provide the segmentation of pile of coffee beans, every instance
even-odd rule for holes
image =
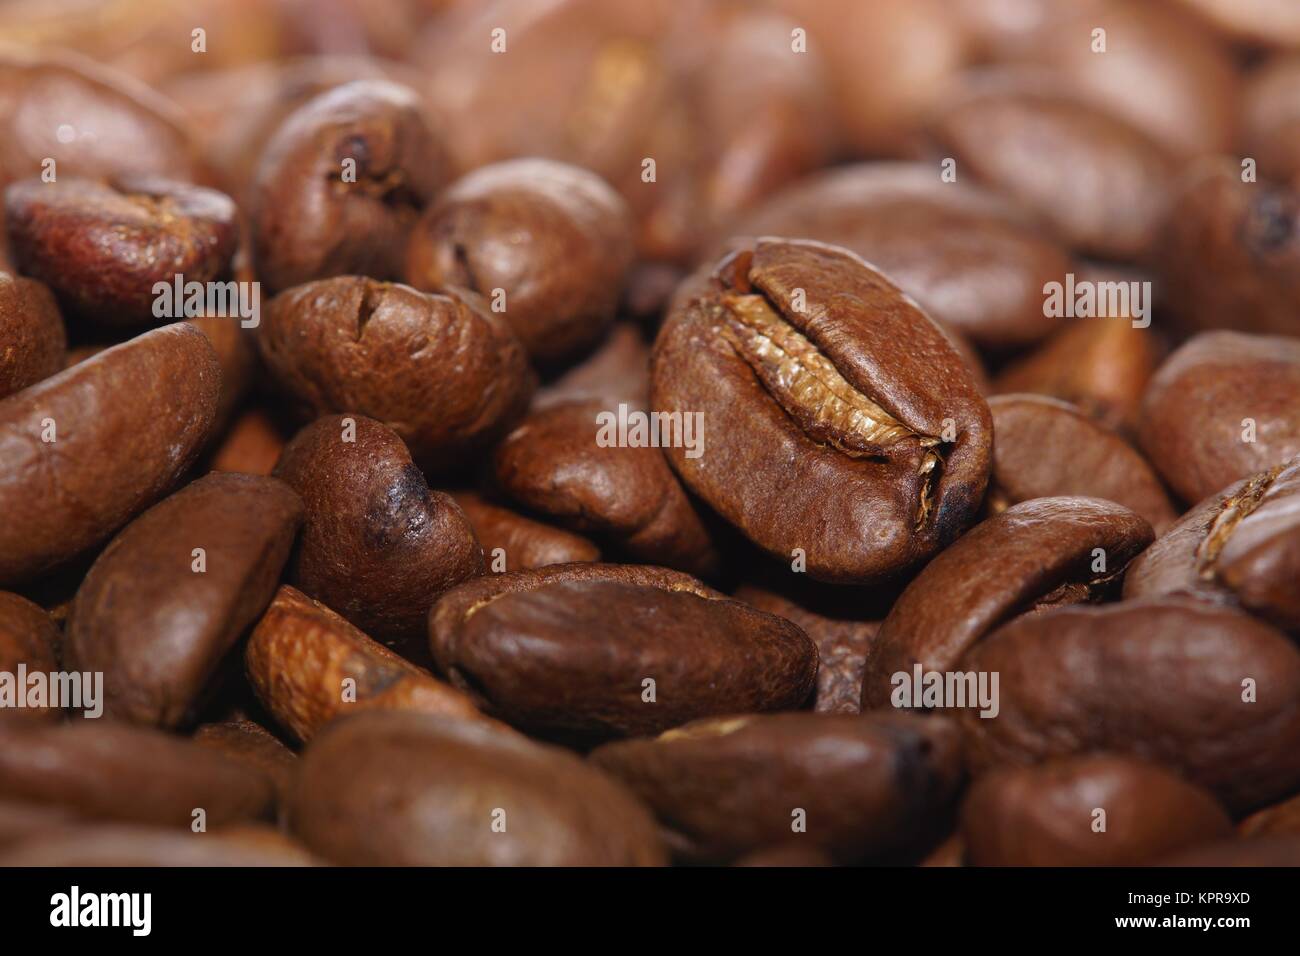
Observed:
[[[55,0],[0,9],[0,865],[1300,865],[1300,4],[1204,0],[117,0]]]

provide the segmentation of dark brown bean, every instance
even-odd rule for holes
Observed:
[[[175,283],[207,283],[226,277],[239,239],[234,202],[219,192],[157,177],[136,176],[107,182],[67,178],[48,183],[36,178],[15,182],[5,192],[6,221],[12,257],[23,272],[48,284],[68,312],[116,327],[149,325],[192,315],[184,298],[176,302]],[[161,298],[155,286],[161,282],[170,292]]]
[[[1132,601],[1105,607],[1067,607],[1018,618],[975,646],[962,660],[963,669],[1000,673],[1000,714],[985,720],[969,709],[960,713],[967,740],[967,757],[975,770],[1037,762],[1051,757],[1098,750],[1132,755],[1166,765],[1213,792],[1234,814],[1253,809],[1300,787],[1300,650],[1280,632],[1241,612],[1196,602],[1161,599]]]
[[[664,824],[688,838],[691,856],[708,860],[725,860],[765,846],[808,843],[842,863],[878,859],[909,849],[955,798],[963,776],[957,727],[942,718],[924,719],[905,714],[851,715],[776,714],[727,717],[697,721],[653,738],[610,743],[592,752],[591,761],[627,784],[650,805]]]
[[[279,384],[315,416],[335,412],[365,414],[391,427],[403,439],[418,462],[428,461],[445,469],[457,456],[491,442],[525,410],[534,383],[522,347],[503,320],[469,292],[428,295],[404,286],[349,276],[309,283],[276,296],[268,308],[257,337],[261,355]]]
[[[723,260],[706,293],[673,310],[654,345],[651,404],[656,413],[701,415],[707,433],[698,455],[681,446],[666,449],[669,461],[688,487],[762,549],[783,562],[804,554],[808,575],[823,581],[867,583],[901,575],[957,536],[971,521],[984,492],[990,459],[991,427],[988,410],[963,362],[933,322],[883,276],[846,250],[809,241],[761,240]]]
[[[496,304],[530,355],[541,360],[559,359],[595,342],[611,322],[634,251],[634,227],[626,204],[602,179],[587,170],[544,159],[520,159],[479,168],[449,186],[428,209],[412,233],[406,256],[405,279],[418,290],[436,291],[449,286],[468,288]]]
[[[863,709],[890,706],[899,673],[910,679],[916,667],[924,673],[953,671],[967,652],[1003,622],[1025,612],[1069,604],[1101,600],[1118,581],[1129,561],[1154,539],[1147,521],[1121,505],[1096,498],[1060,497],[1030,500],[1014,506],[978,525],[928,564],[904,591],[883,622],[867,656],[862,693]]]
[[[341,720],[316,739],[304,755],[291,807],[291,828],[310,849],[333,862],[356,865],[547,866],[662,864],[665,855],[649,814],[624,789],[571,754],[475,723],[421,714],[372,712]]]
[[[1125,506],[1147,520],[1159,535],[1177,518],[1174,507],[1151,466],[1131,445],[1069,404],[1055,399],[1032,395],[1007,395],[989,399],[995,436],[994,461],[989,490],[989,504],[995,512],[1028,499],[1075,495],[1103,498]]]
[[[252,203],[257,269],[272,292],[337,275],[360,274],[386,280],[400,277],[406,240],[422,208],[448,177],[443,149],[426,120],[420,100],[411,89],[387,81],[367,80],[339,86],[307,102],[288,117],[270,139],[257,169]]]
[[[303,503],[285,483],[267,477],[214,473],[196,481],[148,510],[124,529],[97,559],[77,594],[69,624],[66,654],[74,669],[104,673],[105,714],[136,723],[175,727],[191,718],[220,662],[271,600],[303,514]]]
[[[20,665],[30,674],[42,673],[50,677],[58,670],[58,649],[61,643],[61,634],[48,614],[39,606],[17,594],[0,591],[0,682],[11,682],[9,688],[0,694],[0,719],[57,720],[62,716],[61,707],[53,706],[49,700],[33,701],[37,706],[28,706],[28,684],[18,679]]]
[[[228,835],[222,832],[200,833],[121,824],[69,828],[28,841],[0,856],[0,867],[297,867],[318,865],[309,852],[283,838],[255,842],[245,837]]]
[[[976,781],[962,806],[962,830],[970,866],[1123,866],[1147,863],[1181,849],[1232,835],[1232,822],[1213,795],[1164,768],[1124,756],[1086,755],[1050,761],[1039,766],[996,770]]]
[[[1186,502],[1197,502],[1240,479],[1275,466],[1300,454],[1300,341],[1282,336],[1258,336],[1226,331],[1199,334],[1171,355],[1155,374],[1144,400],[1137,433],[1143,450],[1166,482]]]
[[[592,562],[600,560],[600,548],[589,539],[516,513],[475,492],[453,492],[452,497],[463,511],[482,547],[486,564],[495,572],[532,569],[549,565],[578,562]]]
[[[221,372],[211,345],[201,331],[183,323],[154,330],[97,355],[0,402],[0,459],[6,466],[0,477],[0,551],[0,586],[28,579],[105,541],[115,531],[171,488],[195,459],[212,426],[221,390]]]
[[[187,828],[200,819],[194,812],[202,809],[204,824],[210,828],[225,822],[263,817],[269,812],[275,795],[269,778],[247,766],[192,742],[147,728],[107,721],[80,721],[51,727],[11,729],[12,724],[0,724],[0,798],[15,798],[68,809],[89,818],[126,821]]]
[[[817,649],[796,625],[728,598],[687,575],[649,566],[587,563],[555,566],[478,578],[450,591],[436,604],[430,617],[430,641],[438,668],[490,711],[516,726],[554,734],[573,734],[583,739],[654,733],[698,717],[735,712],[788,709],[801,705],[812,691],[817,668]]]
[[[396,432],[365,416],[325,416],[305,428],[287,445],[274,473],[301,494],[306,510],[302,534],[290,566],[289,579],[309,595],[320,600],[374,637],[399,647],[424,646],[428,612],[439,595],[457,583],[484,571],[483,553],[468,519],[449,495],[431,490]]]

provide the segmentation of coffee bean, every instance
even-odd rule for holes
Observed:
[[[1145,864],[1187,847],[1231,836],[1233,823],[1213,795],[1161,767],[1123,756],[1089,755],[1050,761],[1036,766],[995,770],[976,781],[962,806],[962,827],[969,863],[976,866],[1121,866]]]
[[[1234,484],[1198,505],[1132,563],[1125,578],[1124,595],[1129,598],[1187,594],[1240,605],[1285,630],[1300,631],[1300,598],[1295,587],[1300,564],[1300,459]]]
[[[810,609],[785,596],[746,584],[735,591],[733,597],[758,609],[786,619],[797,625],[817,646],[819,664],[813,708],[817,713],[858,713],[866,655],[879,630],[880,621],[828,616]]]
[[[251,407],[239,414],[211,450],[210,470],[270,476],[285,449],[286,438],[277,422],[262,407]]]
[[[375,637],[401,647],[424,644],[428,612],[438,596],[452,586],[484,571],[483,553],[468,519],[449,495],[431,490],[395,431],[361,415],[347,416],[323,417],[301,431],[287,446],[274,473],[301,494],[306,509],[302,534],[290,567],[289,579],[312,597],[317,598]]]
[[[264,361],[281,386],[315,416],[336,412],[365,414],[391,427],[407,445],[418,462],[427,460],[445,470],[456,456],[482,447],[504,431],[525,408],[534,385],[522,347],[507,326],[475,296],[464,291],[429,295],[404,287],[349,275],[306,284],[281,294],[270,303],[259,330],[258,345]]]
[[[1289,5],[1275,3],[1271,0],[1179,0],[1182,4],[1206,18],[1228,37],[1252,43],[1265,45],[1300,46],[1300,11]]]
[[[1243,837],[1253,837],[1269,835],[1300,835],[1300,794],[1272,806],[1266,807],[1250,815],[1239,824],[1238,831]]]
[[[184,323],[154,330],[97,355],[0,402],[0,459],[6,466],[0,481],[0,510],[7,518],[0,526],[0,585],[22,581],[95,547],[172,487],[195,459],[211,428],[221,388],[221,372],[206,336]],[[149,390],[140,389],[140,382],[151,382]]]
[[[549,565],[600,560],[600,550],[593,542],[579,535],[534,520],[503,507],[474,492],[454,492],[452,497],[463,511],[483,549],[487,565],[494,571],[528,570]]]
[[[620,402],[594,399],[582,401],[557,401],[531,414],[497,446],[492,459],[495,485],[507,498],[576,532],[592,535],[629,558],[705,575],[715,572],[720,558],[697,506],[690,500],[659,449],[645,444],[620,447],[614,429],[602,425],[602,419],[616,423]],[[629,413],[645,414],[644,410],[628,406]]]
[[[18,695],[26,695],[27,687],[17,682],[18,666],[23,665],[29,675],[39,673],[49,676],[58,670],[57,652],[62,640],[58,629],[45,611],[39,606],[17,594],[0,591],[0,672],[14,679]],[[61,718],[61,709],[43,700],[38,706],[0,706],[0,719],[55,720]]]
[[[412,235],[406,257],[406,280],[417,289],[436,291],[448,286],[467,288],[486,298],[505,317],[530,355],[541,360],[559,359],[595,342],[613,319],[620,289],[634,254],[633,224],[624,201],[604,181],[586,170],[547,160],[525,158],[482,167],[452,184],[424,214]]]
[[[19,799],[67,809],[89,818],[189,828],[200,819],[194,812],[200,810],[206,826],[266,816],[274,801],[270,779],[238,762],[199,745],[158,731],[104,720],[79,722],[39,728],[11,729],[13,725],[0,723],[0,799]]]
[[[287,585],[281,587],[269,609],[255,627],[247,645],[245,662],[249,680],[263,706],[300,742],[313,738],[325,724],[352,711],[373,708],[443,714],[466,720],[485,720],[466,696],[376,642],[322,604]]]
[[[1178,323],[1196,331],[1225,327],[1224,314],[1231,315],[1234,331],[1295,335],[1300,329],[1296,316],[1300,303],[1300,193],[1268,182],[1242,182],[1242,168],[1234,161],[1205,162],[1189,169],[1176,183],[1173,211],[1167,221],[1160,246],[1160,267]]]
[[[98,558],[78,592],[68,630],[67,655],[71,668],[104,673],[105,714],[137,723],[174,727],[191,717],[219,663],[271,600],[303,513],[302,501],[285,483],[266,477],[213,473],[185,487],[129,524]]]
[[[272,292],[315,280],[353,273],[386,280],[399,277],[407,237],[423,207],[446,179],[447,166],[440,143],[430,128],[418,96],[406,87],[382,81],[360,81],[329,90],[292,113],[272,136],[257,167],[252,205],[257,271]]]
[[[651,816],[624,789],[569,753],[477,724],[420,714],[372,712],[341,720],[313,742],[304,755],[291,806],[291,830],[314,852],[334,862],[353,865],[492,866],[659,865],[665,858]]]
[[[729,599],[686,574],[641,565],[571,564],[477,578],[447,593],[430,615],[430,641],[439,670],[493,713],[514,725],[538,732],[596,738],[653,733],[699,717],[725,713],[796,708],[810,696],[817,669],[817,650],[797,625]]]
[[[1170,487],[1186,502],[1197,502],[1238,480],[1300,455],[1300,341],[1280,336],[1259,336],[1220,331],[1200,334],[1173,353],[1159,369],[1145,396],[1137,429],[1142,449]]]
[[[1280,632],[1239,611],[1193,602],[1162,599],[1130,601],[1103,607],[1068,607],[1018,618],[975,645],[962,659],[962,669],[1000,673],[1000,715],[989,720],[968,709],[959,715],[966,733],[968,761],[976,770],[1041,761],[1048,758],[1098,750],[1126,754],[1164,764],[1214,793],[1234,813],[1250,810],[1294,791],[1300,784],[1300,650]]]
[[[725,227],[731,249],[742,243],[734,237],[787,236],[811,239],[847,248],[884,273],[932,317],[984,348],[1004,349],[1038,342],[1061,325],[1060,319],[1045,316],[1042,287],[1071,271],[1071,260],[1061,246],[1034,228],[1025,215],[1009,203],[962,180],[957,183],[942,183],[930,164],[872,162],[821,173],[793,185]]]
[[[1036,75],[992,72],[968,79],[964,93],[948,99],[931,132],[942,155],[956,159],[957,168],[1030,208],[1065,242],[1085,253],[1106,258],[1137,258],[1153,248],[1169,201],[1169,185],[1175,169],[1174,157],[1146,133],[1114,115],[1082,103]]]
[[[46,159],[53,159],[59,177],[94,177],[153,173],[185,181],[200,182],[210,175],[183,126],[184,120],[177,108],[143,84],[118,71],[70,55],[6,51],[0,58],[0,91],[7,104],[0,121],[0,185],[43,173]]]
[[[995,437],[994,460],[988,495],[990,506],[995,512],[1029,499],[1074,495],[1102,498],[1121,504],[1145,518],[1159,534],[1176,520],[1175,509],[1151,466],[1132,446],[1064,401],[1033,395],[1008,395],[989,399]]]
[[[1122,505],[1096,498],[1058,497],[1030,500],[1011,507],[977,526],[929,563],[905,589],[882,624],[868,652],[862,691],[863,709],[890,706],[897,673],[910,677],[917,665],[925,672],[945,673],[960,668],[965,655],[999,625],[1018,614],[1066,605],[1099,601],[1117,585],[1127,563],[1154,539],[1149,523]]]
[[[687,837],[691,857],[707,860],[723,860],[773,844],[813,845],[843,863],[879,859],[910,848],[936,816],[943,813],[956,796],[963,775],[956,726],[941,718],[923,719],[907,715],[836,716],[803,714],[733,716],[697,721],[655,737],[608,744],[591,753],[592,762],[621,780],[649,804],[664,824]]]
[[[125,326],[158,324],[158,319],[184,318],[184,297],[159,316],[157,283],[171,288],[176,281],[206,283],[226,277],[239,238],[234,203],[216,191],[156,177],[126,177],[107,182],[64,178],[52,183],[30,178],[11,184],[5,192],[6,221],[12,257],[22,272],[46,282],[69,312],[107,324]]]
[[[0,340],[5,346],[0,352],[0,399],[13,394],[54,374],[63,368],[66,345],[64,326],[56,304],[48,289],[40,283],[0,271]]]
[[[762,240],[722,261],[707,293],[671,313],[655,346],[652,371],[652,406],[657,412],[702,414],[706,433],[702,455],[687,458],[684,448],[667,448],[668,459],[690,489],[772,556],[789,562],[798,548],[805,554],[808,574],[821,580],[863,583],[896,575],[929,557],[969,525],[985,488],[990,457],[991,427],[988,410],[960,359],[934,324],[889,281],[848,251],[811,242]]]

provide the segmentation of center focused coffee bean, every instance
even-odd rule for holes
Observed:
[[[796,708],[810,696],[817,669],[817,648],[795,624],[724,597],[690,576],[649,566],[571,564],[479,578],[451,591],[436,604],[430,618],[430,640],[439,670],[506,721],[537,732],[595,738],[653,733],[695,718],[719,714]]]
[[[811,242],[762,240],[722,261],[706,292],[672,312],[656,342],[652,370],[652,407],[658,412],[703,415],[706,447],[694,458],[682,448],[667,449],[669,461],[692,490],[769,554],[788,562],[799,548],[806,556],[808,574],[828,581],[867,582],[898,574],[918,564],[960,533],[971,522],[987,482],[992,437],[989,412],[963,363],[936,326],[890,282],[848,251]]]
[[[64,326],[54,299],[47,288],[37,282],[13,276],[0,270],[0,342],[5,343],[0,355],[0,399],[56,373],[63,368],[66,340]]]

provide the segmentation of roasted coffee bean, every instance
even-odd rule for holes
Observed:
[[[890,282],[849,251],[812,242],[762,240],[723,259],[706,293],[672,311],[655,346],[652,369],[652,407],[656,413],[697,414],[704,423],[704,444],[695,458],[679,447],[667,448],[667,458],[689,488],[778,561],[804,555],[808,574],[820,580],[863,583],[901,574],[956,537],[972,520],[986,485],[991,448],[990,414],[963,363],[933,322]]]
[[[465,695],[376,642],[322,604],[287,585],[281,587],[269,609],[255,627],[246,649],[245,663],[249,681],[264,706],[299,742],[312,738],[326,724],[338,716],[363,709],[408,710],[482,721],[486,719]]]
[[[289,814],[292,830],[312,851],[336,863],[360,865],[545,866],[662,864],[666,858],[650,815],[624,789],[571,754],[475,723],[421,714],[373,712],[356,715],[333,725],[306,749]]]
[[[942,155],[956,159],[957,168],[1033,210],[1061,239],[1082,252],[1106,258],[1139,258],[1155,245],[1169,202],[1169,187],[1176,165],[1172,155],[1149,135],[1112,114],[1084,104],[1034,74],[993,73],[968,79],[964,93],[948,99],[931,132]]]
[[[1164,859],[1155,864],[1159,866],[1209,868],[1232,867],[1300,867],[1300,836],[1287,835],[1283,836],[1268,835],[1246,839],[1223,841],[1179,853]]]
[[[1131,564],[1125,579],[1124,597],[1151,597],[1182,593],[1236,603],[1283,629],[1300,632],[1300,592],[1295,585],[1300,576],[1300,458],[1237,483],[1199,504]]]
[[[843,863],[879,859],[909,849],[955,798],[963,776],[957,727],[943,718],[923,719],[908,715],[849,715],[779,714],[738,716],[696,721],[653,738],[610,743],[592,752],[591,761],[624,782],[650,806],[665,826],[686,836],[691,857],[722,861],[765,846],[808,843]]]
[[[0,723],[0,799],[26,800],[70,810],[88,818],[117,820],[165,826],[190,827],[201,809],[207,826],[265,816],[274,803],[271,781],[259,772],[197,744],[151,729],[103,720],[36,728],[11,729],[14,725]]]
[[[970,764],[975,770],[1036,762],[1052,757],[1099,750],[1139,757],[1166,765],[1213,792],[1235,814],[1273,801],[1300,787],[1300,650],[1280,632],[1242,612],[1197,602],[1164,599],[1131,601],[1104,607],[1067,607],[1016,619],[979,643],[961,659],[963,670],[1000,674],[1000,714],[984,720],[974,710],[961,711]]]
[[[140,83],[119,72],[67,54],[30,54],[8,49],[0,57],[0,95],[7,105],[0,113],[0,186],[47,171],[46,160],[53,160],[59,177],[157,174],[185,181],[202,181],[209,175],[183,127],[183,119],[176,107]]]
[[[27,675],[44,674],[50,680],[58,669],[57,652],[61,642],[59,631],[50,617],[41,607],[17,594],[0,591],[0,681],[11,683],[8,689],[0,688],[0,719],[56,720],[61,717],[61,709],[49,700],[28,701],[28,684],[25,678],[20,679],[20,665]]]
[[[258,842],[239,836],[230,836],[220,832],[204,833],[121,824],[66,828],[25,842],[0,855],[0,867],[297,867],[318,865],[310,853],[282,837]]]
[[[1296,190],[1267,182],[1243,182],[1243,170],[1234,160],[1202,163],[1187,170],[1175,185],[1173,209],[1167,221],[1160,246],[1160,267],[1172,311],[1181,325],[1195,331],[1229,327],[1238,332],[1300,334],[1300,196]]]
[[[1233,828],[1226,811],[1210,793],[1161,767],[1123,756],[1086,755],[1050,761],[1039,766],[996,770],[976,780],[962,807],[962,828],[969,864],[977,866],[1122,866],[1148,863],[1179,850],[1232,835]]]
[[[620,412],[630,422],[631,416],[647,414],[624,401],[594,399],[557,402],[532,413],[496,447],[493,458],[494,486],[512,501],[580,533],[589,534],[629,558],[709,576],[717,570],[719,558],[704,520],[657,447],[629,439],[625,442],[619,431]],[[689,437],[684,424],[680,432],[681,439],[704,442],[707,438],[693,427]],[[664,441],[672,426],[661,426]]]
[[[6,220],[11,254],[21,271],[48,284],[68,312],[110,325],[137,326],[188,316],[187,291],[177,298],[174,286],[217,281],[227,275],[239,237],[234,202],[219,192],[157,177],[136,176],[104,182],[81,179],[60,179],[52,184],[33,177],[10,185],[5,193]],[[167,294],[160,300],[157,284],[167,287]]]
[[[1243,96],[1242,109],[1243,137],[1246,144],[1246,155],[1258,159],[1259,174],[1268,181],[1289,181],[1300,177],[1300,57],[1291,54],[1274,56],[1252,72]]]
[[[430,642],[439,670],[491,712],[516,726],[539,732],[597,738],[654,733],[692,719],[726,713],[792,709],[809,699],[817,669],[817,649],[796,625],[724,596],[685,574],[642,565],[572,564],[480,577],[452,590],[436,604],[430,617]]]
[[[1069,404],[1055,399],[1032,395],[1007,395],[989,399],[995,437],[994,461],[988,494],[989,507],[995,512],[1029,499],[1074,495],[1103,498],[1125,506],[1147,520],[1159,535],[1177,518],[1175,509],[1151,466],[1131,445]]]
[[[559,359],[595,342],[613,319],[621,288],[634,254],[634,228],[629,211],[620,196],[595,174],[577,167],[542,159],[520,159],[482,167],[450,185],[426,212],[412,233],[406,256],[405,279],[416,288],[433,292],[449,286],[468,288],[496,304],[530,355],[541,360]]]
[[[428,612],[438,596],[452,586],[484,571],[483,553],[468,519],[448,494],[431,490],[397,433],[372,419],[358,415],[323,417],[301,431],[286,448],[274,473],[301,494],[306,507],[304,527],[290,567],[289,579],[312,597],[317,598],[375,637],[395,645],[424,645]]]
[[[885,274],[933,318],[982,347],[1003,349],[1037,342],[1061,326],[1061,319],[1045,316],[1042,287],[1071,271],[1071,260],[1063,248],[1030,224],[1025,215],[1003,199],[964,182],[943,183],[932,165],[919,163],[867,163],[825,172],[795,184],[726,226],[723,247],[740,246],[739,237],[785,236],[819,241],[848,248]]]
[[[1083,497],[1038,498],[1012,506],[977,526],[929,563],[904,591],[883,622],[867,656],[862,693],[863,710],[890,706],[900,673],[910,682],[915,669],[943,674],[958,669],[967,653],[1003,622],[1026,612],[1101,600],[1116,586],[1128,562],[1154,539],[1148,521],[1115,502]]]
[[[1144,398],[1138,430],[1141,447],[1167,484],[1187,503],[1197,502],[1242,478],[1270,468],[1300,454],[1300,341],[1280,336],[1258,336],[1226,331],[1200,334],[1173,353],[1159,369]]]
[[[1004,366],[993,382],[993,394],[1030,393],[1048,395],[1070,403],[1108,427],[1129,435],[1135,430],[1142,398],[1161,357],[1159,342],[1150,332],[1122,317],[1082,321],[1059,332],[1035,351]]]
[[[966,866],[966,849],[964,841],[959,833],[954,833],[936,847],[923,859],[917,865],[923,867],[940,867],[945,868]]]
[[[476,492],[454,492],[452,496],[469,521],[482,548],[486,563],[495,572],[533,569],[549,565],[600,560],[600,548],[587,538],[518,514],[489,500]]]
[[[0,399],[13,394],[54,374],[64,367],[66,337],[63,323],[54,298],[46,287],[39,283],[0,271],[0,389]]]
[[[478,297],[464,291],[430,295],[405,287],[349,275],[307,284],[280,294],[270,303],[259,329],[258,342],[261,355],[280,385],[315,416],[334,412],[366,414],[391,427],[405,442],[416,459],[446,468],[457,456],[485,445],[500,434],[525,409],[534,385],[522,347],[501,317],[490,312]]]
[[[193,741],[245,764],[261,772],[271,780],[279,800],[284,801],[299,757],[271,733],[259,724],[246,718],[233,718],[223,721],[204,724],[194,730]]]
[[[813,709],[819,713],[859,713],[865,656],[879,629],[880,621],[828,616],[803,606],[785,596],[749,584],[736,590],[733,596],[758,609],[791,621],[804,631],[817,647],[819,663]]]
[[[99,544],[172,487],[193,462],[211,429],[221,389],[221,372],[211,345],[201,331],[182,323],[144,333],[0,402],[0,515],[0,586],[28,579]]]
[[[430,128],[418,96],[406,87],[382,81],[359,81],[326,92],[293,112],[272,136],[257,167],[252,205],[257,271],[271,292],[315,280],[353,273],[384,279],[399,278],[407,237],[422,209],[448,176],[441,143]]]
[[[191,718],[219,663],[270,602],[303,514],[302,500],[284,483],[271,478],[234,474],[209,474],[159,503],[128,525],[99,556],[77,594],[69,624],[66,654],[72,669],[104,673],[104,711],[109,717],[172,728]]]

